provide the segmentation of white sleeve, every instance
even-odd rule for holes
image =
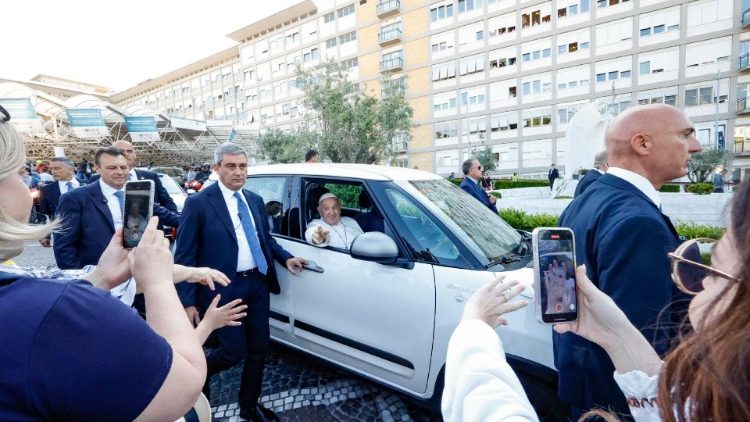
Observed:
[[[446,361],[445,384],[442,400],[442,416],[446,422],[458,421],[538,421],[538,417],[527,398],[518,378],[506,361],[501,341],[497,334],[490,326],[479,320],[462,321],[457,327],[450,340]]]
[[[314,243],[312,239],[312,233],[318,226],[322,226],[319,220],[315,219],[317,220],[313,220],[309,223],[305,232],[305,239],[308,244],[318,247],[326,247],[330,242],[330,232],[326,237],[325,241],[319,244]]]
[[[659,375],[649,376],[644,372],[637,370],[621,374],[615,371],[614,379],[625,396],[632,415],[636,422],[662,422],[657,404],[657,393],[659,381]]]

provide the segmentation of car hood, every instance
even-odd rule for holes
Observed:
[[[524,298],[533,299],[534,297],[534,272],[533,268],[523,268],[516,270],[512,270],[500,272],[494,272],[495,276],[503,275],[510,280],[517,280],[527,287],[520,295],[526,297]]]

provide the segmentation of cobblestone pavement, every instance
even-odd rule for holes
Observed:
[[[419,406],[404,395],[324,363],[303,353],[277,344],[273,344],[266,365],[261,402],[267,407],[276,411],[282,421],[425,421],[439,421],[441,416]],[[213,377],[211,383],[212,397],[211,404],[215,422],[240,421],[237,400],[242,365],[240,364]],[[54,265],[52,248],[43,248],[37,244],[28,244],[22,255],[13,260],[20,266],[41,266]]]

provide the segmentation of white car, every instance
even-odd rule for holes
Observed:
[[[180,185],[175,181],[172,177],[162,173],[157,173],[160,180],[177,207],[178,213],[181,213],[184,206],[184,203],[187,198],[187,195]]]
[[[292,254],[312,260],[323,269],[322,273],[306,270],[296,277],[277,265],[281,294],[271,296],[271,335],[274,340],[308,353],[417,398],[436,401],[440,399],[448,341],[461,316],[464,303],[473,291],[503,272],[532,285],[530,236],[515,230],[487,208],[461,189],[438,175],[422,171],[384,166],[329,164],[286,164],[251,167],[245,187],[263,197],[268,210],[282,203],[281,211],[271,223],[277,242]],[[551,328],[537,323],[532,305],[506,316],[510,324],[499,329],[509,361],[520,377],[538,411],[560,419],[565,416],[562,405],[556,399],[557,375],[553,365]],[[305,226],[316,216],[317,199],[327,191],[337,194],[342,202],[342,215],[356,219],[365,232],[354,241],[351,250],[315,247],[304,242]],[[529,300],[534,296],[530,288],[522,294]]]

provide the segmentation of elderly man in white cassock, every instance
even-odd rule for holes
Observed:
[[[330,246],[336,248],[349,249],[354,239],[363,233],[358,223],[353,219],[349,217],[341,217],[341,205],[339,199],[333,193],[326,193],[321,196],[318,202],[318,211],[321,217],[320,219],[315,219],[310,222],[305,233],[305,238],[307,242],[315,246],[322,247]]]

